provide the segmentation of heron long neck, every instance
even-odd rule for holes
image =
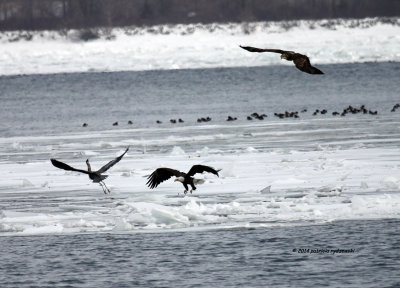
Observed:
[[[87,160],[86,163],[88,168],[88,172],[92,172],[90,162],[89,164],[89,160]]]

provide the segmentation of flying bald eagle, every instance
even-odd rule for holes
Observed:
[[[52,164],[56,167],[65,170],[70,171],[74,171],[83,173],[88,174],[89,178],[95,183],[99,183],[103,190],[104,194],[108,194],[111,192],[110,191],[103,181],[104,180],[109,176],[107,175],[101,175],[121,160],[124,155],[126,154],[129,149],[129,145],[123,154],[113,160],[112,160],[98,170],[97,171],[93,171],[91,170],[91,166],[89,162],[89,159],[86,160],[86,164],[88,168],[87,172],[86,170],[77,169],[66,164],[55,159],[51,159]]]
[[[242,48],[248,51],[253,52],[270,52],[277,53],[281,54],[281,59],[285,59],[288,61],[293,61],[296,67],[297,68],[302,71],[311,74],[324,74],[322,71],[312,66],[308,57],[305,55],[300,54],[292,51],[288,51],[276,49],[263,49],[247,46],[239,46]]]
[[[196,173],[200,173],[207,172],[216,174],[219,178],[218,171],[211,167],[203,165],[193,165],[187,174],[185,173],[174,169],[168,168],[158,168],[148,177],[147,186],[152,189],[156,187],[162,182],[174,176],[176,177],[175,182],[178,181],[182,183],[185,189],[184,194],[188,193],[188,184],[193,188],[190,191],[191,194],[193,190],[196,190],[195,184],[200,184],[204,182],[204,180],[192,178]]]

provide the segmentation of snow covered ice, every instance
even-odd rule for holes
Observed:
[[[314,131],[305,128],[309,123],[305,121],[295,125],[287,124],[281,134],[281,142],[299,141],[305,138],[311,139],[300,145],[285,145],[278,147],[265,143],[265,136],[256,132],[272,128],[264,124],[250,125],[237,124],[232,127],[235,132],[227,135],[220,125],[205,126],[209,139],[225,139],[218,143],[218,149],[209,148],[214,140],[198,141],[196,136],[190,136],[193,127],[177,131],[173,127],[164,133],[175,133],[175,137],[168,140],[154,128],[152,140],[143,139],[138,146],[137,130],[120,130],[110,134],[107,143],[102,143],[97,134],[87,137],[82,144],[81,134],[69,135],[74,145],[62,142],[63,136],[50,136],[44,141],[35,137],[21,137],[17,139],[1,139],[2,150],[9,142],[18,141],[9,151],[9,155],[21,153],[23,158],[29,159],[36,154],[45,154],[47,159],[36,161],[11,161],[3,160],[1,165],[4,178],[1,182],[1,231],[3,235],[14,235],[60,233],[109,232],[114,233],[217,229],[248,227],[270,227],[322,223],[338,220],[394,218],[400,217],[400,198],[399,155],[396,143],[400,135],[398,128],[396,135],[385,136],[377,142],[373,135],[357,142],[338,138],[335,125],[327,134],[331,140],[321,144],[315,143],[311,136]],[[183,186],[170,180],[151,190],[146,187],[146,176],[159,167],[169,167],[183,171],[187,170],[194,164],[202,164],[222,169],[219,176],[204,174],[198,176],[206,181],[193,194],[183,195]],[[90,182],[86,175],[60,170],[52,166],[48,159],[53,156],[77,168],[84,168],[87,156],[95,169],[121,153],[126,145],[132,145],[129,153],[109,171],[106,183],[112,192],[108,197],[103,194],[100,186]],[[166,147],[173,147],[167,151],[146,153],[142,147],[154,148],[158,140]],[[180,147],[179,136],[194,144]],[[250,142],[251,146],[232,148],[232,141],[237,146]],[[399,125],[398,118],[396,123],[388,124],[394,127]],[[250,136],[243,136],[245,132],[254,135]],[[30,146],[38,140],[38,146]],[[341,120],[330,120],[331,124]]]

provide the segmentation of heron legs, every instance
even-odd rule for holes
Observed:
[[[110,194],[111,192],[104,182],[102,181],[99,182],[99,183],[103,190],[104,194]]]

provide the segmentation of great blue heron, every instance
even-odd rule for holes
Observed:
[[[205,181],[200,179],[196,179],[192,177],[197,173],[201,173],[206,172],[212,173],[218,176],[218,171],[211,167],[203,165],[193,165],[187,174],[185,173],[174,169],[168,168],[159,168],[154,171],[148,178],[148,182],[146,184],[152,189],[158,186],[162,182],[174,176],[177,178],[173,181],[178,181],[182,183],[185,189],[184,194],[188,193],[188,186],[189,184],[192,188],[190,191],[191,194],[193,190],[196,190],[195,184],[199,184]]]
[[[107,175],[101,175],[121,160],[124,155],[126,154],[129,149],[129,145],[123,154],[113,160],[109,162],[98,170],[96,171],[92,171],[91,166],[88,158],[86,161],[88,171],[74,168],[66,164],[55,159],[51,159],[52,164],[56,167],[65,170],[70,171],[74,171],[83,173],[88,174],[89,178],[95,183],[99,183],[103,190],[104,194],[108,194],[111,192],[110,191],[103,181],[104,180],[109,176]]]
[[[302,71],[311,74],[324,74],[322,71],[312,66],[309,59],[306,55],[300,54],[292,51],[288,51],[277,49],[263,49],[247,46],[239,46],[242,48],[250,52],[270,52],[277,53],[281,54],[281,59],[284,59],[288,61],[293,61],[296,67],[297,68]]]

